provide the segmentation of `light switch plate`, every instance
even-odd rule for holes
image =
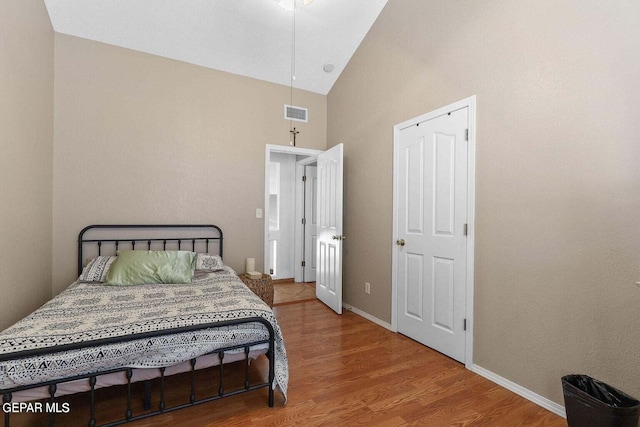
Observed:
[[[263,213],[262,209],[258,208],[256,210],[256,218],[261,219],[263,215]]]

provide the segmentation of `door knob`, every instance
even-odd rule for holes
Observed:
[[[335,240],[345,240],[346,238],[346,236],[342,235],[336,235],[332,236],[332,239]]]
[[[404,239],[398,239],[396,243],[397,243],[397,245],[401,246],[405,246],[405,242]]]

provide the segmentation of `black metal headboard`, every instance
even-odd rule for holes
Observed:
[[[84,263],[95,256],[115,254],[117,250],[124,249],[168,250],[189,250],[195,252],[211,253],[223,256],[223,232],[217,225],[195,224],[140,224],[110,225],[90,225],[81,230],[78,236],[78,275],[82,273]]]

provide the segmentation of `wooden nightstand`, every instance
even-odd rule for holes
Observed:
[[[271,276],[267,274],[263,274],[262,278],[252,279],[248,277],[243,274],[238,274],[243,283],[264,301],[269,307],[273,307],[274,293],[274,289]]]

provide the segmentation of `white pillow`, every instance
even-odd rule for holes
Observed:
[[[197,253],[196,258],[196,263],[195,270],[206,271],[220,271],[224,270],[224,265],[222,259],[219,255],[216,255],[204,253]]]

